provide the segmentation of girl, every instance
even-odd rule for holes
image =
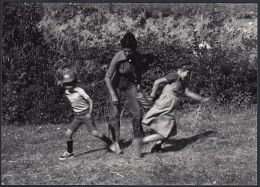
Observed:
[[[113,140],[117,146],[117,150],[121,151],[119,144],[120,126],[120,118],[121,96],[124,91],[129,104],[130,113],[132,114],[133,118],[132,124],[133,128],[133,133],[135,138],[142,137],[143,135],[143,131],[141,123],[141,114],[140,105],[136,98],[136,94],[138,89],[140,89],[141,76],[142,66],[142,61],[141,54],[136,51],[137,46],[137,42],[134,35],[131,32],[126,33],[121,41],[122,50],[115,54],[106,73],[105,78],[105,82],[109,92],[110,96],[110,104],[109,127]]]
[[[154,141],[160,141],[152,148],[151,152],[162,152],[163,150],[161,146],[171,135],[176,134],[175,111],[178,103],[179,97],[183,94],[193,99],[198,101],[205,102],[209,100],[209,98],[204,98],[192,92],[186,87],[187,81],[186,79],[189,78],[189,73],[193,68],[190,64],[189,60],[182,59],[175,63],[175,67],[177,68],[177,72],[175,71],[162,78],[156,80],[153,85],[152,91],[150,95],[151,96],[150,100],[153,100],[159,85],[163,83],[166,83],[161,95],[155,102],[154,106],[147,112],[142,121],[143,124],[149,126],[149,128],[155,131],[155,134],[150,135],[143,138],[135,138],[136,157],[141,157],[141,148],[143,144]]]
[[[92,115],[93,107],[93,102],[91,98],[85,93],[84,89],[81,88],[77,86],[77,77],[76,73],[72,71],[69,71],[63,75],[63,78],[62,83],[64,86],[66,90],[65,91],[66,96],[70,102],[73,109],[75,113],[75,117],[74,118],[66,132],[67,142],[67,151],[63,152],[65,153],[58,158],[61,160],[69,159],[74,157],[73,148],[73,143],[72,136],[84,122],[89,132],[94,136],[100,139],[106,143],[111,151],[116,152],[115,147],[110,139],[101,133],[97,131],[97,129],[93,121]]]

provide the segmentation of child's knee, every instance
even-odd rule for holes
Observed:
[[[103,135],[101,133],[96,130],[92,130],[94,131],[91,131],[91,134],[96,137],[101,137]]]
[[[73,134],[73,131],[69,129],[67,129],[67,131],[65,133],[66,138],[71,139]]]

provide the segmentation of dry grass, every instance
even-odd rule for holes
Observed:
[[[121,131],[123,148],[124,153],[119,156],[105,150],[105,146],[102,142],[87,134],[83,126],[76,134],[74,140],[74,151],[76,155],[75,159],[64,161],[59,161],[58,157],[63,153],[66,147],[63,136],[67,126],[64,124],[36,126],[32,125],[22,126],[2,126],[1,149],[1,162],[2,184],[8,185],[31,184],[57,184],[61,185],[66,184],[92,184],[105,185],[110,184],[133,185],[170,184],[174,185],[179,184],[187,184],[200,185],[205,184],[252,185],[256,185],[257,169],[257,120],[256,109],[244,110],[233,112],[228,112],[221,109],[213,111],[203,108],[197,111],[193,110],[179,114],[179,123],[178,134],[167,141],[164,147],[169,152],[158,154],[150,154],[150,149],[153,143],[143,146],[143,157],[140,159],[133,159],[132,131],[130,122],[127,120],[123,122]],[[99,128],[101,132],[106,132],[104,123],[100,123]]]

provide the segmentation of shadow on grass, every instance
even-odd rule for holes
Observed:
[[[218,132],[214,131],[210,130],[212,131],[207,131],[193,136],[188,138],[176,139],[170,139],[165,142],[166,143],[172,144],[172,145],[164,147],[163,148],[164,151],[166,152],[170,152],[179,151],[183,149],[187,146],[195,142],[200,139],[204,138],[217,133]],[[143,153],[142,156],[146,155],[147,154],[152,154],[150,153]]]
[[[197,135],[191,136],[193,137],[178,139],[171,139],[166,141],[166,143],[172,144],[172,145],[164,147],[163,148],[166,152],[173,151],[179,151],[183,149],[187,146],[193,143],[202,138],[208,137],[209,135],[216,134],[216,131],[208,131],[201,133]]]
[[[102,150],[106,150],[106,148],[102,148],[98,149],[95,149],[91,150],[81,153],[80,153],[74,156],[76,157],[80,157],[80,156],[94,152]]]
[[[79,157],[83,155],[92,153],[98,151],[103,150],[107,150],[109,152],[113,152],[109,150],[108,147],[105,147],[103,148],[90,150],[79,154],[75,155],[75,157]],[[120,140],[120,145],[121,149],[123,149],[131,145],[132,141],[130,140],[126,141]]]

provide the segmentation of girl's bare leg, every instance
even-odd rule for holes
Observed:
[[[158,152],[165,152],[164,148],[163,150],[162,148],[163,147],[161,147],[163,143],[167,141],[169,138],[164,138],[166,139],[160,140],[157,142],[156,143],[152,148],[151,151],[151,153]]]
[[[163,139],[166,139],[164,137],[158,134],[153,134],[151,135],[150,135],[146,137],[143,138],[142,142],[145,143],[156,141],[160,141],[158,140],[163,141]]]
[[[141,157],[141,149],[144,143],[152,142],[154,141],[163,140],[164,138],[164,137],[158,134],[153,134],[148,136],[147,136],[143,138],[135,138],[135,145],[136,151],[135,149],[136,155],[136,157],[139,158]]]

